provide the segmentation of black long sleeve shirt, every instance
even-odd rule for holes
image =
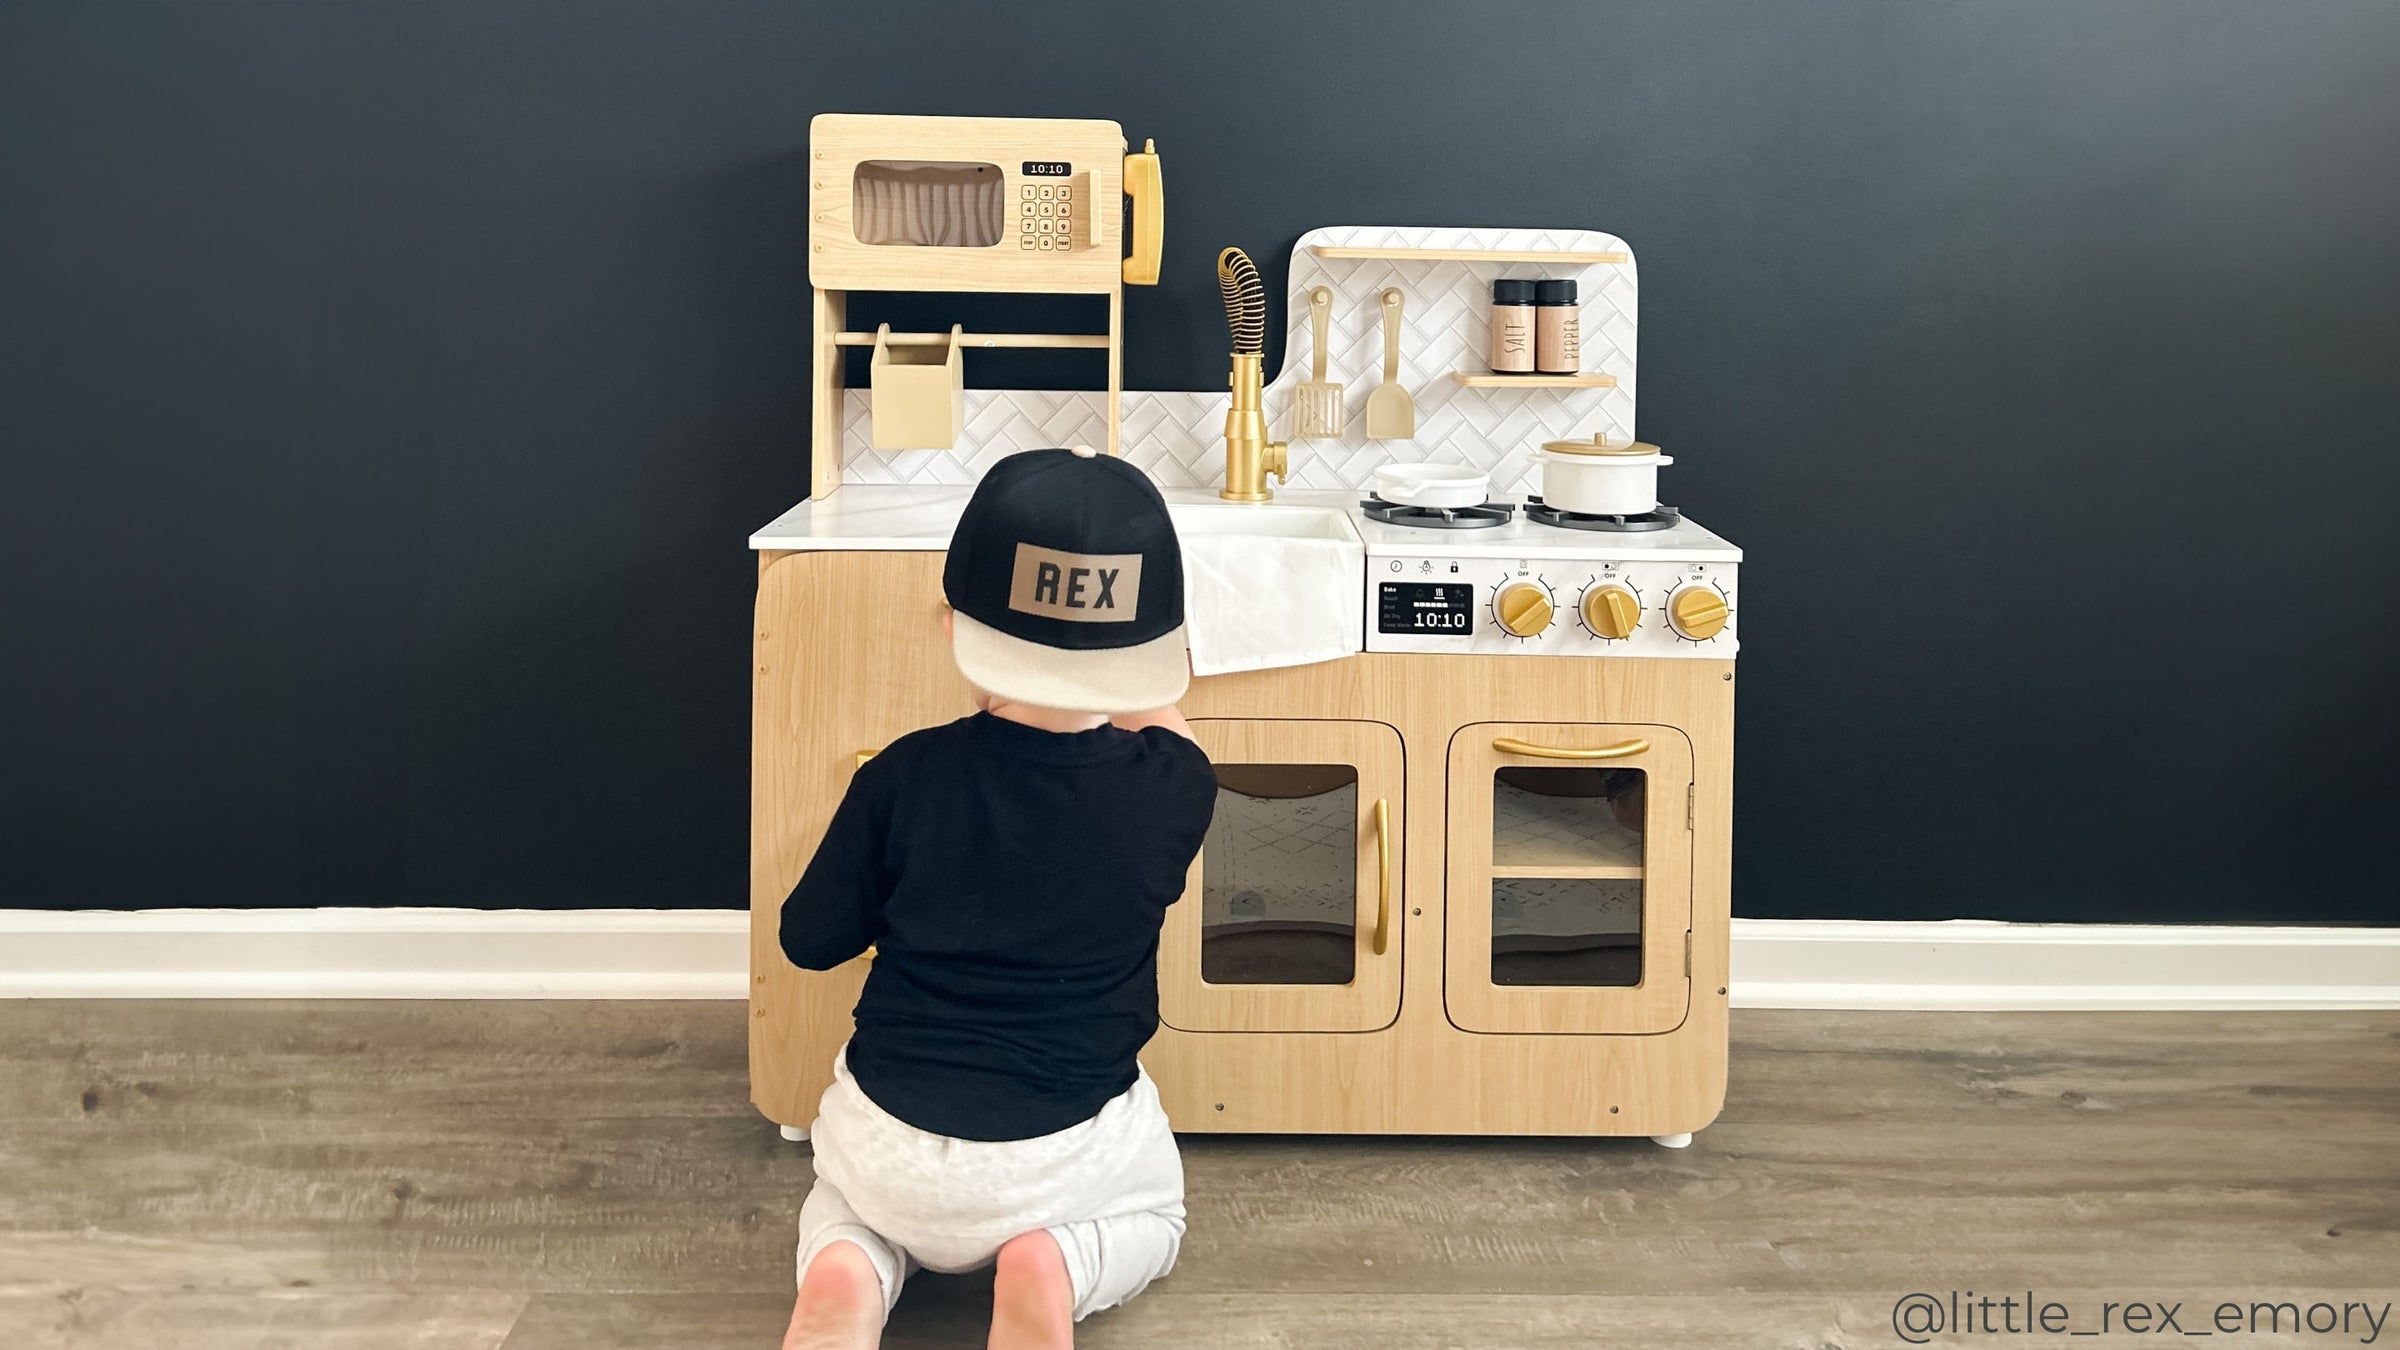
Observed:
[[[884,1110],[918,1128],[959,1139],[1008,1140],[1049,1134],[1087,1119],[1136,1080],[1135,1055],[1158,1028],[1156,954],[1165,909],[1180,896],[1214,809],[1215,777],[1204,754],[1191,740],[1163,728],[1055,733],[983,714],[905,735],[860,768],[780,917],[781,948],[801,968],[824,970],[878,947],[858,1004],[847,1063],[859,1087]]]

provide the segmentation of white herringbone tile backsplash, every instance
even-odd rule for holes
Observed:
[[[1311,245],[1632,252],[1621,239],[1594,231],[1347,226],[1313,230],[1297,241],[1288,268],[1287,309],[1290,325],[1283,366],[1263,395],[1271,435],[1287,435],[1289,390],[1306,376],[1312,357],[1305,292],[1320,283],[1333,291],[1327,379],[1342,383],[1349,416],[1343,437],[1292,442],[1292,487],[1365,489],[1376,465],[1403,459],[1458,463],[1489,469],[1496,493],[1521,497],[1538,483],[1530,453],[1543,441],[1603,433],[1626,439],[1635,433],[1637,275],[1634,261],[1560,269],[1525,263],[1318,259]],[[854,388],[844,406],[843,481],[881,484],[974,482],[994,460],[1024,448],[1105,443],[1105,395],[1099,392],[968,390],[958,449],[881,452],[871,449],[869,393]],[[1579,282],[1583,368],[1617,377],[1610,389],[1465,388],[1450,373],[1486,369],[1490,282],[1501,277],[1571,276]],[[1221,474],[1225,393],[1126,390],[1121,403],[1123,452],[1167,486],[1213,486]],[[1379,292],[1396,285],[1406,296],[1400,377],[1415,402],[1417,435],[1410,443],[1367,440],[1362,409],[1383,368]]]

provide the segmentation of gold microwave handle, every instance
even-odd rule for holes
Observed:
[[[1492,741],[1493,749],[1500,752],[1547,759],[1581,761],[1620,759],[1640,754],[1649,749],[1649,742],[1639,738],[1608,746],[1567,748],[1545,746],[1514,738],[1500,737]]]
[[[1131,249],[1122,262],[1122,281],[1132,285],[1156,285],[1159,279],[1163,241],[1163,190],[1160,165],[1154,140],[1146,139],[1144,151],[1124,156],[1122,180],[1124,194],[1133,201]]]
[[[1392,852],[1388,798],[1378,798],[1375,804],[1375,817],[1379,865],[1379,890],[1378,915],[1373,937],[1372,951],[1379,956],[1388,952],[1392,901]]]

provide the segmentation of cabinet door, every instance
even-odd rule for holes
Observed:
[[[1404,758],[1396,730],[1374,722],[1198,719],[1192,729],[1216,769],[1219,785],[1215,814],[1183,897],[1168,911],[1160,945],[1161,1017],[1168,1026],[1187,1031],[1370,1031],[1389,1025],[1397,1018],[1401,987],[1400,909]]]
[[[1486,723],[1463,727],[1449,748],[1445,1001],[1451,1022],[1474,1032],[1644,1034],[1671,1031],[1683,1021],[1689,1006],[1692,751],[1688,739],[1675,728],[1643,725]]]

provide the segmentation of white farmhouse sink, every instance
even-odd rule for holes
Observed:
[[[1365,557],[1363,544],[1346,511],[1316,506],[1184,502],[1170,502],[1170,513],[1184,551],[1189,633],[1195,674],[1209,675],[1335,659],[1361,650]]]
[[[1228,534],[1278,538],[1330,540],[1358,545],[1361,539],[1344,511],[1322,507],[1275,505],[1174,503],[1168,507],[1179,537]]]

